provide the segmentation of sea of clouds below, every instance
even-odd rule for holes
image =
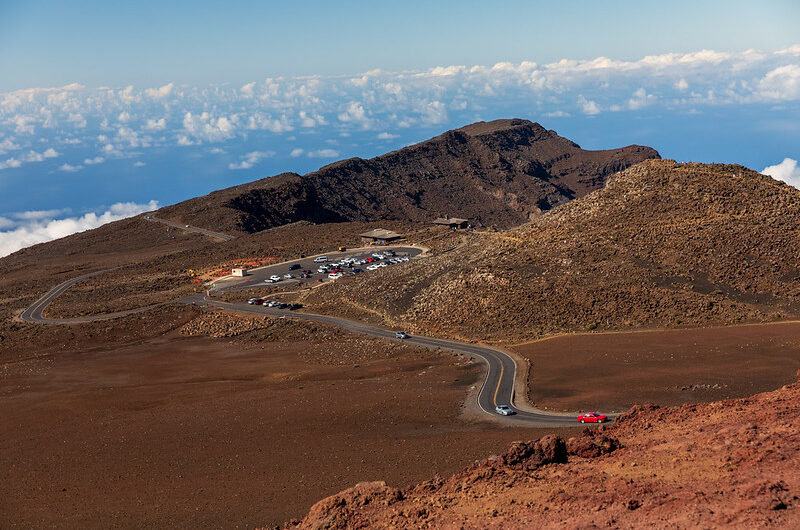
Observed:
[[[185,153],[183,165],[199,158],[198,168],[232,175],[213,182],[226,185],[247,179],[268,161],[277,159],[300,168],[310,168],[353,153],[381,152],[383,146],[396,148],[452,123],[467,123],[487,116],[514,115],[586,120],[613,114],[630,116],[631,122],[644,113],[699,113],[709,109],[791,105],[800,99],[800,45],[773,52],[729,52],[705,51],[645,57],[637,61],[618,61],[602,57],[584,61],[566,60],[544,65],[528,62],[487,66],[450,66],[415,72],[387,72],[376,70],[353,76],[317,76],[297,78],[269,78],[239,86],[192,86],[169,83],[157,88],[89,88],[76,84],[58,88],[35,88],[0,94],[0,178],[23,205],[37,198],[22,183],[35,182],[36,193],[78,200],[65,189],[79,189],[83,208],[96,195],[92,192],[114,184],[110,173],[130,172],[131,183],[163,153]],[[31,211],[0,214],[0,255],[156,207],[148,198],[142,198],[80,215],[55,214],[37,216]],[[800,171],[793,157],[762,170],[797,187],[800,183]],[[234,147],[254,144],[261,146],[242,151]]]

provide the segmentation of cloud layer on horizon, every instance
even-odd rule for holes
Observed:
[[[68,211],[62,210],[36,211],[20,212],[6,216],[0,217],[0,257],[6,256],[21,249],[32,245],[58,239],[79,232],[96,228],[110,222],[122,219],[157,209],[158,201],[151,201],[146,204],[138,204],[131,202],[122,202],[113,204],[106,210],[100,213],[90,212],[81,216],[63,217]]]
[[[682,54],[670,53],[625,62],[604,57],[588,60],[563,60],[549,64],[501,62],[491,66],[442,66],[423,71],[391,72],[375,70],[352,76],[319,76],[268,78],[238,86],[225,85],[193,86],[170,83],[156,88],[87,88],[77,83],[57,88],[33,88],[0,94],[0,171],[17,169],[27,164],[59,157],[58,168],[65,172],[79,172],[87,166],[118,158],[142,156],[149,149],[221,144],[259,132],[282,137],[313,133],[330,139],[361,131],[374,131],[373,138],[389,139],[402,129],[431,128],[455,121],[467,122],[527,108],[527,115],[592,117],[602,113],[636,112],[661,108],[673,112],[692,112],[704,106],[764,104],[779,105],[800,100],[800,44],[774,52],[723,52],[708,50]],[[257,155],[228,164],[229,170],[250,169],[265,157]],[[336,148],[304,149],[308,157],[333,158],[339,155]],[[81,148],[81,156],[72,158],[71,149]]]

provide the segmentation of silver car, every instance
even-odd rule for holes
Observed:
[[[515,414],[515,412],[507,405],[502,404],[496,406],[496,412],[501,415],[507,416]]]

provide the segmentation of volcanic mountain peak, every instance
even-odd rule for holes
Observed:
[[[335,162],[305,176],[288,173],[223,190],[162,209],[158,216],[216,230],[254,232],[297,221],[325,222],[394,220],[426,222],[445,213],[467,218],[475,224],[505,228],[523,223],[541,212],[585,194],[604,185],[607,176],[648,158],[659,158],[658,152],[648,147],[633,146],[603,151],[588,151],[538,124],[526,120],[513,119],[480,122],[447,132],[429,140],[370,159],[352,158]]]

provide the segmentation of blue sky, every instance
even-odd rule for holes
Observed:
[[[31,2],[0,1],[0,73],[0,102],[0,254],[147,209],[285,171],[304,173],[346,156],[371,157],[478,120],[513,117],[533,119],[592,150],[636,143],[654,146],[665,157],[685,160],[738,162],[758,170],[771,166],[785,180],[800,179],[796,161],[800,156],[800,4],[786,1],[757,2],[505,2],[499,7],[483,2],[409,2],[387,7],[371,2],[307,2],[302,4],[269,2]]]
[[[89,85],[158,85],[176,81],[191,83],[242,83],[264,76],[352,74],[377,68],[393,71],[457,64],[488,64],[525,61],[552,62],[562,58],[589,59],[599,56],[630,60],[654,54],[712,49],[735,51],[784,48],[797,43],[800,3],[793,1],[668,1],[664,2],[620,1],[429,1],[381,2],[368,1],[243,2],[76,0],[3,0],[0,4],[0,72],[14,72],[0,77],[0,91],[40,86],[59,86],[74,82]]]

